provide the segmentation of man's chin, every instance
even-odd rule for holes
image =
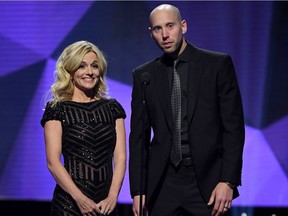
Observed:
[[[165,52],[165,53],[170,54],[175,52],[175,49],[171,48],[173,47],[165,48],[165,47],[161,49]]]
[[[163,52],[171,56],[175,56],[176,55],[177,57],[177,52],[176,54],[175,49],[171,48],[167,49],[163,49]]]

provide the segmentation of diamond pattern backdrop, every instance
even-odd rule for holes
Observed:
[[[161,2],[151,1],[122,2],[118,1],[0,1],[0,89],[1,93],[0,126],[0,199],[50,200],[55,183],[46,166],[44,147],[43,129],[40,125],[44,104],[43,96],[52,83],[56,60],[62,50],[69,44],[79,40],[88,40],[99,46],[104,52],[108,60],[108,81],[111,96],[117,98],[124,107],[127,113],[126,126],[128,138],[129,131],[132,70],[136,66],[156,57],[161,53],[152,40],[147,29],[149,12]],[[255,1],[217,2],[173,1],[168,3],[177,5],[188,23],[187,39],[197,46],[229,53],[234,61],[243,98],[246,126],[246,138],[244,152],[243,185],[240,189],[241,196],[235,200],[234,205],[239,206],[288,206],[288,200],[284,198],[288,191],[288,130],[288,87],[288,64],[286,52],[288,45],[288,2],[261,2]],[[131,203],[129,192],[128,171],[118,200],[123,203]]]

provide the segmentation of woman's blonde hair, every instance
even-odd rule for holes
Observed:
[[[59,57],[57,61],[56,68],[54,75],[55,80],[51,87],[50,92],[52,95],[51,103],[52,101],[52,106],[61,101],[68,101],[72,99],[73,94],[74,90],[74,86],[72,78],[74,72],[78,69],[82,62],[85,55],[90,52],[94,52],[98,59],[98,64],[100,75],[99,80],[94,89],[94,99],[98,100],[99,99],[108,97],[108,91],[105,78],[107,66],[107,62],[101,50],[96,46],[92,43],[87,41],[79,41],[67,46]]]

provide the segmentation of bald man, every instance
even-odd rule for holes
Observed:
[[[131,127],[129,139],[130,154],[129,165],[130,190],[133,201],[133,212],[135,216],[142,215],[142,211],[150,216],[192,216],[223,215],[229,211],[233,199],[239,196],[237,188],[241,183],[242,158],[245,134],[242,101],[232,60],[227,54],[200,49],[187,41],[184,36],[187,31],[187,22],[183,20],[177,7],[169,4],[162,4],[155,8],[149,16],[150,24],[149,31],[157,46],[163,51],[163,55],[134,69],[133,78]],[[179,103],[174,99],[174,86],[178,86]],[[179,111],[175,111],[174,107],[179,107]],[[178,151],[174,151],[174,146],[178,147]]]

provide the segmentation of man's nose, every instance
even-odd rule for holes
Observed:
[[[163,39],[167,39],[169,37],[168,32],[166,29],[163,29],[162,32],[162,37]]]

